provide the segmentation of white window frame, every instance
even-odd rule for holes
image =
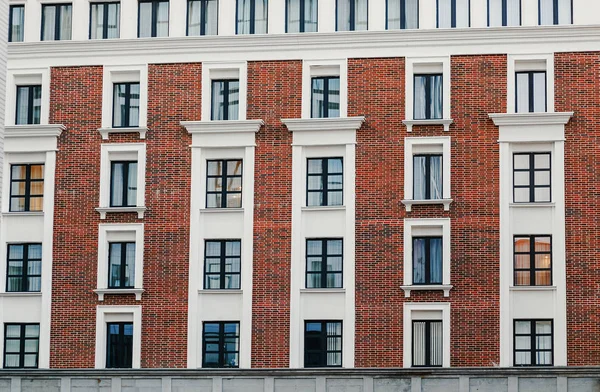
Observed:
[[[202,65],[202,98],[201,117],[202,121],[241,121],[246,120],[247,102],[247,62],[216,63],[204,62]],[[239,107],[238,120],[211,120],[212,90],[212,80],[228,79],[233,80],[237,79],[239,82]]]
[[[413,319],[429,319],[442,321],[443,337],[443,362],[442,367],[450,367],[450,340],[451,336],[450,331],[450,303],[415,303],[405,302],[403,306],[403,327],[404,331],[403,338],[403,367],[408,368],[412,367],[412,323]],[[441,313],[441,319],[439,316]]]
[[[508,55],[507,68],[507,73],[508,77],[507,84],[507,113],[516,113],[516,72],[529,71],[546,71],[546,95],[547,113],[552,113],[555,111],[554,98],[555,97],[554,84],[555,73],[554,68],[554,56],[551,52],[550,54],[538,54]],[[518,113],[526,115],[530,113]]]
[[[98,130],[104,140],[108,139],[110,133],[139,133],[141,139],[145,139],[147,128],[147,112],[148,90],[148,72],[147,65],[134,65],[130,66],[104,66],[103,73],[102,125]],[[113,117],[114,83],[124,83],[126,82],[139,82],[140,86],[140,92],[139,123],[138,127],[114,128],[112,123]]]
[[[49,68],[28,68],[26,69],[16,69],[7,71],[7,81],[5,115],[5,124],[8,126],[14,126],[16,122],[17,86],[22,85],[41,85],[41,104],[40,125],[47,125],[49,121],[50,91],[50,73]],[[26,127],[35,127],[39,124],[30,124]]]
[[[450,56],[438,57],[406,58],[405,65],[405,119],[403,122],[407,127],[407,132],[412,132],[413,125],[443,125],[446,132],[449,131],[449,127],[452,122],[450,109],[451,103],[451,77]],[[442,119],[426,119],[424,120],[414,119],[414,74],[437,74],[442,73],[443,103]]]
[[[404,200],[401,202],[406,205],[406,211],[411,212],[412,205],[423,204],[443,204],[445,212],[449,210],[450,203],[452,202],[451,195],[451,137],[405,137],[404,174]],[[442,199],[414,200],[413,193],[414,160],[413,156],[421,153],[442,153]]]
[[[100,219],[105,219],[108,212],[137,212],[139,218],[143,218],[146,209],[145,204],[145,183],[146,161],[146,147],[145,143],[110,143],[101,145],[100,187],[100,206],[96,209],[100,214]],[[135,207],[110,207],[111,162],[115,160],[122,160],[125,159],[137,159],[137,201]]]
[[[338,76],[340,79],[340,117],[347,117],[348,95],[348,80],[347,59],[341,59],[339,60],[303,60],[302,83],[302,100],[301,117],[307,119],[311,119],[312,81],[312,77],[327,76]]]
[[[132,368],[137,369],[141,368],[141,336],[142,320],[141,316],[142,306],[109,306],[97,305],[96,322],[96,336],[95,359],[95,369],[106,369],[107,322],[133,322]]]
[[[418,290],[443,290],[445,298],[449,296],[449,292],[452,288],[451,281],[451,235],[450,218],[426,218],[418,219],[404,218],[404,277],[402,289],[405,291],[405,297],[410,297],[411,291]],[[413,274],[413,262],[412,257],[413,253],[412,244],[413,236],[442,236],[443,248],[442,263],[442,284],[422,285],[414,285],[412,280]]]

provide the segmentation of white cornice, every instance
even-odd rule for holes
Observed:
[[[492,119],[496,126],[520,126],[543,125],[563,125],[567,124],[574,113],[572,112],[555,112],[551,113],[495,113],[489,114],[489,118]]]
[[[364,116],[358,116],[356,117],[328,118],[291,119],[281,119],[281,120],[291,132],[311,131],[354,131],[360,128],[365,119]]]
[[[179,123],[191,134],[232,133],[244,133],[246,132],[257,133],[264,124],[263,120],[257,119],[259,120],[230,120],[208,121],[183,121]]]
[[[413,120],[403,120],[402,122],[407,128],[407,132],[412,132],[414,126],[422,126],[439,125],[443,125],[445,133],[449,131],[449,127],[453,122],[453,120],[448,118],[443,119],[435,119]]]
[[[39,124],[32,124],[28,125],[13,125],[5,126],[5,138],[24,138],[55,137],[59,137],[66,128],[64,125],[58,124],[41,125]]]

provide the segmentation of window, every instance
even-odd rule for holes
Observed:
[[[131,207],[137,205],[137,174],[138,170],[136,161],[111,161],[111,182],[110,203],[110,207]]]
[[[553,365],[553,320],[514,320],[514,366],[549,366]]]
[[[240,289],[241,253],[241,240],[207,240],[205,243],[205,265],[204,272],[205,278],[204,289]]]
[[[367,30],[368,24],[368,0],[336,0],[336,7],[337,11],[336,18],[336,31],[352,31]]]
[[[235,368],[239,367],[239,322],[204,322],[203,327],[203,348],[202,367],[207,368]]]
[[[213,80],[212,85],[211,120],[238,120],[239,116],[239,80]]]
[[[132,368],[133,346],[133,323],[129,322],[120,322],[112,323],[106,323],[107,329],[106,368]]]
[[[550,152],[543,153],[515,153],[513,157],[514,175],[514,203],[527,202],[551,202],[551,173]]]
[[[109,245],[109,288],[134,288],[135,284],[135,260],[136,246],[135,242],[111,242]]]
[[[43,211],[44,180],[44,164],[12,164],[11,169],[10,212],[24,212]]]
[[[42,6],[42,22],[41,33],[42,31],[41,39],[42,41],[51,40],[71,40],[72,18],[72,4],[46,4]]]
[[[307,159],[307,206],[341,206],[343,203],[343,158],[339,157],[333,158],[313,158]]]
[[[488,0],[488,26],[492,27],[505,26],[521,26],[521,0]]]
[[[242,208],[242,160],[209,160],[207,163],[207,193],[206,208]]]
[[[528,71],[526,72],[516,72],[516,101],[517,113],[528,112],[547,112],[546,85],[546,72],[542,71]]]
[[[305,353],[304,362],[304,367],[342,367],[342,321],[305,321],[304,349]]]
[[[169,34],[169,2],[162,0],[145,0],[139,2],[138,37],[167,37]]]
[[[454,28],[469,27],[470,23],[470,0],[437,0],[437,28]]]
[[[236,34],[267,34],[267,17],[268,5],[267,0],[237,0],[237,15]]]
[[[113,128],[126,127],[139,127],[140,97],[140,82],[135,83],[114,83],[113,106]]]
[[[340,77],[316,77],[312,78],[311,99],[311,118],[319,118],[340,117]]]
[[[16,125],[27,124],[40,124],[41,112],[41,85],[30,85],[26,86],[17,86]]]
[[[5,324],[4,335],[4,368],[38,368],[39,344],[39,324],[14,324]]]
[[[572,0],[539,0],[539,25],[546,25],[571,24],[573,23],[572,5]]]
[[[412,367],[441,367],[443,363],[443,332],[441,320],[413,320],[412,323]]]
[[[443,198],[442,187],[442,155],[413,155],[413,168],[414,172],[413,177],[413,194],[414,200],[422,200],[441,199]]]
[[[90,3],[90,39],[100,39],[119,38],[120,32],[120,2],[104,2],[102,3]]]
[[[318,4],[317,0],[286,0],[286,32],[290,33],[307,32],[316,32],[318,27],[317,21],[318,15]]]
[[[443,74],[414,74],[414,120],[433,119],[441,119],[443,116],[443,98],[442,94],[443,90]]]
[[[387,6],[386,13],[387,11],[387,17],[386,26],[388,30],[397,29],[417,29],[419,26],[419,0],[387,0],[386,4]]]
[[[7,275],[7,281],[6,292],[39,292],[41,289],[41,280],[42,244],[8,244]]]
[[[442,284],[443,256],[442,237],[413,237],[413,284]]]
[[[306,288],[339,288],[343,287],[343,278],[342,274],[343,268],[343,239],[310,239],[306,241]]]
[[[218,17],[218,0],[188,0],[188,8],[187,31],[187,36],[217,35]]]
[[[9,13],[9,42],[24,42],[24,5],[11,5]]]
[[[527,236],[514,236],[514,282],[515,286],[548,286],[552,284],[551,263],[552,255],[551,236],[540,236],[531,235]]]

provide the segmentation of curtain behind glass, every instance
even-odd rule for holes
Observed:
[[[287,32],[292,33],[296,33],[300,32],[300,2],[304,0],[287,0]]]
[[[502,4],[503,0],[488,0],[488,19],[489,17],[488,26],[491,27],[498,27],[503,25],[503,15]]]
[[[546,74],[542,72],[538,72],[533,74],[534,94],[534,112],[546,112]]]
[[[431,321],[430,324],[430,366],[442,366],[443,362],[443,340],[442,321]]]
[[[228,120],[237,120],[239,117],[239,80],[230,80],[229,83],[228,107]]]
[[[126,109],[125,105],[126,101],[126,84],[114,84],[113,105],[113,127],[121,127],[125,125],[124,120],[126,113]]]
[[[572,24],[572,5],[571,0],[559,0],[558,3],[558,23],[562,25],[563,24]]]
[[[169,33],[169,1],[162,1],[158,3],[157,9],[156,20],[157,24],[156,29],[156,37],[168,37]]]
[[[325,82],[323,78],[313,78],[312,80],[311,117],[316,118],[323,118],[325,110],[324,105],[324,84]]]
[[[91,9],[91,16],[90,39],[99,39],[103,38],[104,18],[104,4],[95,4],[93,3],[90,5]]]
[[[426,76],[414,76],[414,98],[413,102],[414,110],[414,119],[426,119],[426,91],[425,93]]]
[[[337,31],[348,31],[351,29],[350,20],[350,14],[351,0],[337,0]]]
[[[24,86],[22,87],[17,87],[17,108],[16,123],[17,125],[24,124],[28,124],[28,113],[29,91],[30,91],[28,86]]]
[[[554,15],[553,0],[539,0],[539,19],[540,25],[550,25],[554,24]]]
[[[327,117],[340,117],[340,78],[328,78],[328,98]]]
[[[211,35],[217,35],[218,17],[218,0],[192,0],[188,2],[188,29],[187,34],[188,36]],[[204,13],[204,24],[202,27],[202,13]]]
[[[426,345],[425,341],[426,337],[426,322],[422,321],[413,321],[413,351],[413,357],[412,366],[426,366],[426,356],[425,349]]]
[[[212,81],[212,90],[211,113],[211,120],[224,120],[224,89],[225,81]]]
[[[130,97],[129,106],[129,127],[137,127],[139,124],[139,113],[140,87],[140,83],[131,83],[130,86],[130,90],[129,99]]]
[[[529,112],[529,99],[530,101],[529,92],[529,74],[525,73],[518,73],[516,76],[516,112],[521,113]]]
[[[442,190],[442,156],[430,156],[430,199],[443,199]]]
[[[441,284],[442,282],[442,238],[430,238],[430,284]]]
[[[123,206],[123,192],[124,176],[123,163],[113,163],[112,168],[111,179],[112,183],[111,202],[111,206]]]
[[[413,284],[426,284],[426,276],[425,267],[426,259],[425,248],[426,240],[422,238],[413,238]]]
[[[413,29],[418,28],[418,0],[387,0],[387,29]],[[402,4],[404,4],[404,13],[402,13]]]
[[[400,19],[401,17],[400,4],[402,0],[387,0],[387,29],[401,29],[401,24]]]
[[[437,12],[438,22],[438,28],[452,28],[451,7],[451,0],[438,0],[438,8]]]
[[[405,29],[417,29],[419,25],[419,18],[418,14],[419,6],[419,0],[405,0],[405,15],[403,16],[405,20]]]
[[[152,2],[140,2],[139,5],[139,37],[152,37]]]
[[[470,0],[456,0],[456,23],[454,27],[460,28],[463,27],[469,27],[470,24],[469,21],[470,12],[469,8]]]
[[[318,26],[318,0],[305,0],[305,9],[304,18],[305,16],[304,31],[307,32],[317,32]]]
[[[206,14],[205,19],[204,30],[205,35],[217,35],[218,29],[218,0],[208,0],[206,3],[206,7],[205,12]]]
[[[201,14],[202,2],[199,0],[192,1],[188,1],[188,13],[187,36],[197,36],[201,35]]]
[[[426,156],[413,156],[413,200],[426,200]]]
[[[268,9],[267,0],[254,0],[255,4],[255,19],[254,34],[267,34],[267,19],[268,21],[267,13]]]
[[[521,0],[507,0],[507,26],[521,26]]]
[[[12,12],[11,27],[11,42],[22,42],[24,39],[24,6],[14,6],[10,8]]]
[[[110,244],[109,259],[109,287],[120,287],[121,283],[121,268],[120,270],[121,262],[121,243],[114,243]]]
[[[250,34],[251,0],[237,0],[237,34]]]
[[[128,164],[128,169],[127,192],[127,206],[135,206],[137,203],[137,162],[133,162]]]
[[[46,5],[42,7],[43,27],[42,40],[55,40],[55,24],[56,12],[56,8],[57,7],[53,6]]]
[[[431,107],[430,111],[432,119],[440,119],[443,117],[442,110],[443,97],[442,96],[442,75],[433,75],[431,78]]]
[[[111,3],[107,5],[108,12],[107,25],[107,38],[119,38],[120,34],[120,3]]]
[[[124,285],[127,287],[135,287],[135,243],[127,243],[126,245],[125,264],[126,262],[125,270]]]
[[[355,26],[354,30],[359,31],[363,30],[367,30],[368,24],[368,0],[355,0]]]

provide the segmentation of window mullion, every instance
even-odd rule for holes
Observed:
[[[329,178],[328,169],[328,160],[327,158],[322,160],[322,176],[323,198],[323,205],[326,206],[328,205],[328,176]]]
[[[22,283],[22,287],[25,291],[29,291],[29,283],[27,277],[29,255],[28,254],[29,249],[29,245],[23,245],[23,260]]]
[[[425,80],[425,118],[427,119],[431,119],[431,104],[432,100],[431,87],[431,77],[426,75]]]
[[[535,107],[534,103],[535,99],[534,92],[534,72],[529,72],[528,75],[528,79],[529,99],[529,103],[528,101],[529,107],[529,112],[534,112],[534,107]]]
[[[127,206],[128,204],[127,189],[128,187],[129,165],[127,162],[123,162],[122,165],[123,178],[122,179],[122,201],[121,206]]]
[[[151,37],[156,37],[157,35],[157,21],[158,5],[158,1],[152,1],[152,15],[151,19],[152,23],[151,30]]]
[[[54,6],[55,10],[55,18],[54,22],[55,22],[55,35],[54,39],[57,40],[61,39],[60,38],[60,25],[61,9],[60,5],[56,5]]]
[[[299,32],[305,32],[305,26],[304,28],[305,20],[305,14],[304,16],[305,10],[305,1],[307,0],[299,0]]]
[[[130,122],[129,120],[131,107],[130,109],[131,104],[130,100],[131,94],[131,85],[132,84],[128,83],[124,85],[125,87],[125,102],[124,104],[125,108],[125,112],[123,117],[122,122],[125,127],[129,127],[130,126]]]
[[[529,256],[530,260],[530,286],[534,286],[536,285],[535,276],[535,236],[530,236],[529,240],[530,244],[530,252]]]
[[[24,361],[25,351],[25,341],[26,325],[21,323],[20,328],[21,328],[20,335],[20,349],[19,358],[20,364],[19,362],[19,367],[24,367],[25,365]]]
[[[425,183],[426,187],[425,194],[426,199],[431,199],[431,184],[430,186],[431,178],[431,156],[426,156],[425,159],[426,168],[425,173]]]
[[[102,35],[103,39],[107,39],[108,37],[108,14],[109,4],[105,3],[101,5],[103,10],[103,28]]]
[[[502,0],[502,26],[507,26],[508,24],[508,17],[507,0]]]
[[[227,160],[223,160],[222,163],[221,172],[222,170],[221,177],[221,182],[222,180],[221,189],[221,207],[226,209],[227,205],[227,198],[226,185],[227,177],[226,173],[227,167]]]
[[[553,3],[553,23],[557,25],[558,23],[559,25],[559,20],[558,9],[559,5],[558,4],[558,0],[554,0]]]
[[[430,262],[431,264],[430,243],[430,238],[426,238],[424,239],[425,247],[425,283],[430,285],[431,281],[431,276],[430,278],[431,273]]]
[[[224,354],[225,348],[224,335],[224,331],[225,323],[221,322],[220,321],[218,330],[219,338],[219,367],[223,367],[224,365]]]
[[[456,27],[456,0],[451,0],[451,27]]]
[[[328,118],[329,116],[329,107],[328,109],[329,101],[329,78],[324,78],[323,81],[323,117]]]
[[[327,282],[326,278],[327,274],[327,240],[321,240],[321,285],[322,289],[327,287]]]
[[[530,183],[529,187],[530,191],[530,202],[535,202],[535,171],[534,162],[535,154],[531,153],[530,155],[529,153],[529,179]]]
[[[400,27],[401,29],[405,29],[406,27],[406,6],[405,1],[407,0],[400,0]]]
[[[27,89],[28,93],[28,97],[27,118],[27,123],[32,125],[33,121],[33,86],[28,86]]]
[[[200,35],[205,35],[205,25],[206,15],[207,1],[205,0],[200,0]],[[188,6],[188,14],[189,12],[189,4]]]
[[[224,81],[223,84],[223,95],[224,93],[223,100],[223,118],[224,120],[228,120],[229,95],[229,81]]]
[[[250,0],[250,34],[254,34],[255,32],[255,1],[257,0]]]
[[[30,211],[30,207],[31,189],[30,191],[31,185],[31,165],[26,165],[25,187],[25,211]]]
[[[424,322],[425,326],[425,366],[430,366],[431,361],[430,354],[430,350],[431,328],[431,323],[430,321],[426,321]]]
[[[220,245],[220,287],[221,289],[225,289],[225,271],[226,265],[225,261],[226,255],[225,249],[226,251],[226,242],[224,241],[219,241]]]
[[[536,329],[536,323],[535,321],[531,321],[530,329],[531,331],[531,364],[533,365],[537,365],[537,357],[536,359],[537,350],[535,344],[536,336],[536,332],[535,327]]]
[[[124,286],[125,288],[124,280],[125,282],[125,274],[126,270],[125,266],[126,254],[126,243],[121,243],[120,262],[119,268],[120,270],[121,278],[119,282],[119,287],[123,288]]]

